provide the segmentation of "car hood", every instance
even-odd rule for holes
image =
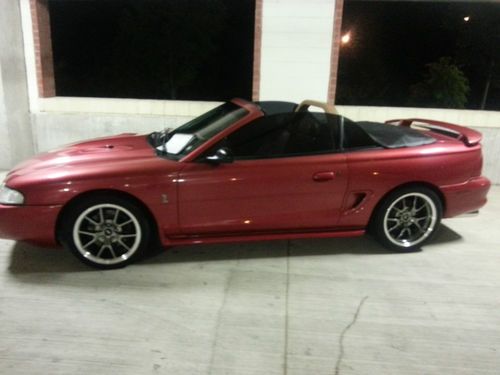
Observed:
[[[145,135],[124,134],[116,136],[96,139],[69,145],[62,148],[38,155],[16,166],[7,176],[7,184],[13,186],[21,183],[34,182],[38,180],[76,179],[102,175],[130,174],[140,170],[144,171],[151,162],[160,160],[165,164],[174,164],[165,160],[158,158],[154,149],[148,143]]]

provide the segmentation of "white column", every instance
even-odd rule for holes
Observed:
[[[39,95],[37,81],[35,53],[33,34],[33,27],[31,13],[30,0],[20,0],[20,6],[22,26],[23,36],[23,42],[25,58],[25,62],[27,75],[27,80],[29,97],[30,109],[33,114],[39,111]]]
[[[29,110],[26,74],[23,44],[19,1],[0,1],[0,8],[0,168],[6,169],[33,154],[33,142]]]
[[[285,100],[299,102],[305,99],[313,99],[327,102],[328,88],[330,76],[331,50],[334,25],[335,0],[264,0],[263,5],[260,100]]]

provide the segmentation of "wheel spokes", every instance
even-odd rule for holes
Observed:
[[[412,210],[415,211],[416,209],[417,201],[417,197],[415,196],[413,200]]]
[[[85,249],[89,246],[97,242],[97,236],[94,236],[91,240],[84,245],[83,246],[84,250]]]
[[[423,208],[427,209],[427,205],[424,201],[421,206],[417,208],[415,208],[415,214],[419,212],[423,209],[425,209]]]
[[[119,210],[117,209],[115,209],[115,212],[112,223],[116,225],[118,224],[117,221],[119,214]]]
[[[406,231],[409,231],[407,227],[404,227],[400,232],[398,236],[395,238],[399,240],[399,239],[403,239],[403,236]],[[410,233],[411,235],[411,230]]]
[[[420,233],[425,233],[426,230],[418,223],[419,222],[415,220],[412,224],[415,226],[416,226]]]
[[[119,224],[116,225],[120,228],[122,228],[124,226],[125,226],[133,222],[133,220],[131,219],[127,220],[126,222]]]
[[[104,260],[103,255],[104,255],[106,250],[108,250],[110,255],[113,257],[111,259],[117,258],[116,252],[115,251],[112,245],[107,244],[103,244],[99,249],[99,250],[96,255],[99,258],[103,258]]]
[[[130,251],[130,247],[124,243],[121,239],[118,239],[118,243],[128,251]]]
[[[404,209],[399,209],[399,208],[395,206],[392,208],[395,212],[397,216],[398,215],[404,212]]]
[[[100,224],[94,220],[89,216],[88,215],[84,217],[84,219],[92,223],[93,225],[97,226]]]
[[[390,218],[386,221],[395,222],[395,224],[390,228],[387,230],[390,232],[394,231],[396,229],[401,226],[401,224],[400,220],[394,218]]]
[[[406,202],[406,198],[403,198],[402,201],[403,211],[406,211],[408,208]]]
[[[117,256],[112,245],[109,245],[108,247],[111,254],[113,258],[116,258]]]

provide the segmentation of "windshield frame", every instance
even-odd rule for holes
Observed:
[[[252,103],[237,99],[237,100],[228,101],[198,116],[170,132],[167,137],[164,138],[162,143],[155,145],[158,156],[172,160],[181,161],[192,153],[201,148],[215,137],[229,129],[249,116],[250,110],[247,105]],[[177,134],[188,134],[194,137],[176,153],[170,153],[166,152],[166,145],[171,138]]]
[[[264,114],[258,105],[252,102],[242,99],[237,98],[230,101],[244,108],[248,112],[247,115],[214,136],[212,138],[180,160],[180,162],[185,162],[198,161],[199,156],[202,156],[219,142],[233,132],[260,117],[264,116]]]

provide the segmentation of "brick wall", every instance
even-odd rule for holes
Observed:
[[[33,29],[33,34],[35,53],[36,70],[38,90],[40,97],[52,97],[56,95],[55,86],[53,60],[50,26],[50,19],[48,5],[48,0],[30,0],[30,6]]]
[[[344,0],[336,0],[335,9],[334,27],[333,34],[332,44],[331,59],[331,66],[330,79],[328,91],[328,103],[335,103],[335,98],[337,82],[338,69],[340,48],[342,19],[343,12]]]
[[[256,0],[255,9],[255,16],[254,39],[254,50],[253,73],[252,98],[255,101],[259,100],[260,92],[260,82],[261,74],[260,76],[261,62],[261,53],[262,31],[263,7],[263,0]]]

